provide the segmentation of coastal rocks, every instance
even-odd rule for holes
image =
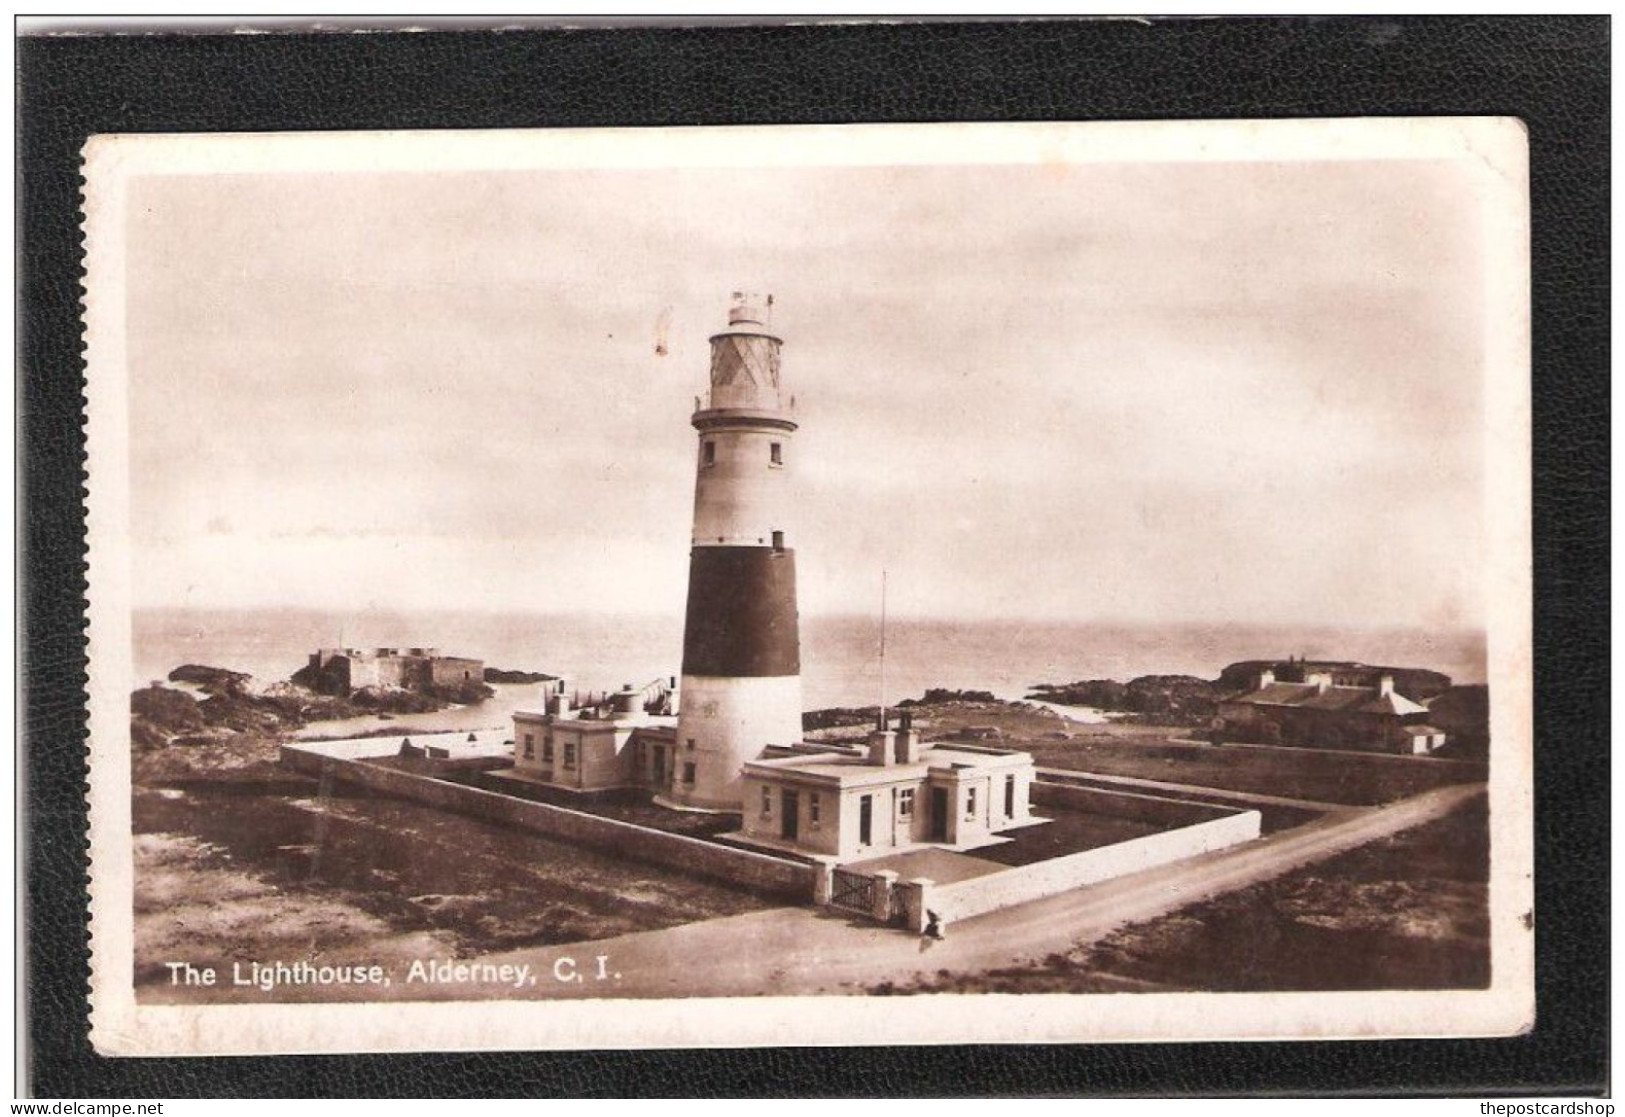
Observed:
[[[898,708],[907,708],[919,705],[931,705],[951,702],[974,703],[992,703],[998,701],[991,692],[983,690],[957,690],[945,688],[928,688],[921,699],[907,698],[898,703]]]
[[[362,687],[350,694],[349,703],[363,711],[372,712],[388,712],[394,714],[409,714],[433,712],[444,707],[445,702],[429,694],[392,687]]]
[[[809,731],[858,726],[872,726],[879,717],[879,706],[852,708],[839,707],[803,712],[802,717],[803,731]]]
[[[131,695],[131,725],[132,743],[138,750],[162,747],[180,735],[201,730],[205,723],[198,702],[188,694],[153,683],[150,687],[133,691]]]
[[[227,669],[196,664],[186,664],[173,669],[167,677],[169,681],[193,684],[209,694],[240,692],[246,689],[252,677],[248,674]]]
[[[494,696],[496,692],[493,688],[480,682],[471,681],[453,685],[434,685],[429,687],[426,692],[430,697],[439,700],[443,708],[446,703],[465,705],[478,703]]]
[[[1145,724],[1180,726],[1206,725],[1214,712],[1219,691],[1213,682],[1189,675],[1149,675],[1136,678],[1126,684],[1110,679],[1084,680],[1066,684],[1037,684],[1028,698],[1065,705],[1093,707],[1100,710],[1134,715],[1132,720]]]
[[[270,737],[297,730],[311,723],[382,713],[413,714],[437,712],[450,705],[479,703],[496,693],[480,681],[445,687],[432,687],[426,692],[379,687],[364,688],[345,698],[319,693],[293,679],[260,686],[245,672],[189,663],[170,672],[168,680],[188,689],[157,684],[131,693],[131,740],[138,750],[217,743],[239,736]]]
[[[544,673],[519,670],[509,670],[486,667],[483,671],[484,683],[511,684],[533,684],[557,680],[558,677]]]

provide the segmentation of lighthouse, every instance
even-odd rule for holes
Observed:
[[[741,766],[771,745],[790,745],[801,740],[801,685],[792,503],[794,408],[779,371],[782,340],[770,331],[770,300],[735,292],[726,329],[712,337],[709,396],[697,400],[692,424],[698,435],[694,511],[682,665],[681,703],[666,801],[676,806],[715,810],[741,809]]]

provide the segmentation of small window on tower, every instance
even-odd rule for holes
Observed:
[[[534,734],[524,734],[524,758],[529,759],[534,758]]]
[[[782,447],[782,443],[775,442],[770,444],[770,461],[773,466],[783,466]]]
[[[716,459],[716,449],[714,441],[710,440],[703,441],[702,456],[702,461],[705,466],[714,466]]]
[[[762,815],[766,816],[771,814],[772,800],[772,792],[770,787],[764,786],[762,789],[762,804],[761,811]]]
[[[683,783],[690,786],[695,783],[696,775],[696,765],[690,761],[683,764]]]

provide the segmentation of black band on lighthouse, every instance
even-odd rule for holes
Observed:
[[[724,547],[694,547],[691,559],[682,670],[685,675],[720,677],[779,677],[799,675],[799,641],[794,552],[766,547]]]

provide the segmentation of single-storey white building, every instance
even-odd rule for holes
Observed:
[[[1029,795],[1036,768],[1029,753],[970,745],[924,744],[905,714],[900,730],[877,729],[870,734],[866,753],[806,745],[774,751],[744,765],[743,840],[765,846],[827,856],[843,861],[879,856],[918,846],[934,845],[963,850],[997,842],[999,832],[1046,821],[1030,814]]]

